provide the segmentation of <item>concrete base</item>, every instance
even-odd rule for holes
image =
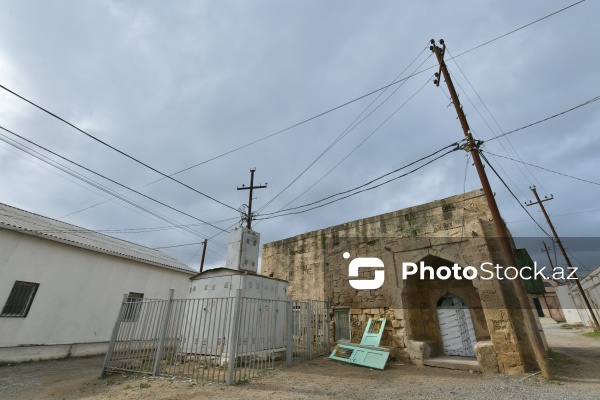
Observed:
[[[52,345],[39,345],[8,347],[0,347],[0,362],[5,363],[18,363],[22,362],[55,359],[70,357],[78,357],[105,354],[108,348],[108,342],[102,342],[98,343],[83,343]]]
[[[481,371],[481,368],[476,358],[472,357],[446,356],[441,356],[439,357],[430,358],[424,360],[424,365],[427,366],[443,368],[458,370],[473,371]]]

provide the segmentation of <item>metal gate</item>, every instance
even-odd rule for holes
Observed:
[[[300,362],[309,360],[317,356],[329,353],[329,323],[328,302],[311,300],[297,301],[291,301],[292,311],[291,313],[293,320],[291,328],[292,351],[291,362]]]
[[[476,342],[474,328],[470,314],[470,311],[463,300],[456,296],[452,295],[446,295],[438,302],[437,315],[444,352],[447,355],[465,356],[474,357],[476,356],[474,349]]]
[[[191,378],[197,381],[212,381],[232,383],[240,382],[272,369],[277,363],[289,365],[329,353],[329,318],[327,302],[317,301],[268,300],[242,297],[239,289],[234,298],[174,299],[172,290],[168,300],[136,299],[124,298],[113,332],[103,367],[103,374],[114,371],[122,371]]]

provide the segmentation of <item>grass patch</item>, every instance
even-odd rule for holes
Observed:
[[[574,324],[569,324],[565,323],[559,326],[561,327],[559,328],[564,329],[570,329],[581,328],[584,326],[580,323]]]
[[[589,332],[582,334],[587,337],[600,338],[600,332],[598,331],[591,331],[593,332]]]
[[[246,377],[242,378],[235,383],[238,385],[242,385],[247,384],[251,381]]]
[[[142,389],[148,388],[152,385],[149,384],[151,383],[141,382],[139,386],[141,390]]]

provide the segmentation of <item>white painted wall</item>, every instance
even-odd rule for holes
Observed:
[[[565,286],[560,286],[556,288],[557,293],[568,323],[581,323],[586,326],[591,326],[592,319],[590,315],[587,307],[579,290],[575,285],[571,285],[570,290]],[[584,278],[581,281],[581,285],[585,293],[593,311],[598,319],[600,319],[600,267],[598,267]]]
[[[16,280],[38,283],[39,287],[28,314],[26,318],[0,317],[0,362],[4,354],[8,354],[8,347],[28,345],[56,345],[108,342],[124,295],[130,292],[144,293],[144,298],[168,298],[169,289],[175,289],[175,298],[187,298],[190,274],[88,250],[8,230],[0,230],[0,308],[4,305]]]
[[[578,324],[582,323],[581,317],[573,300],[569,293],[569,289],[566,285],[556,286],[556,292],[563,310],[564,315],[567,323],[570,324]]]

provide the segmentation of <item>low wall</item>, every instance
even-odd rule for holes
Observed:
[[[105,354],[108,348],[108,342],[100,342],[98,343],[82,343],[68,344],[46,345],[17,346],[15,347],[0,347],[0,363],[17,363],[31,361],[35,361],[66,358],[69,357],[80,357]]]

